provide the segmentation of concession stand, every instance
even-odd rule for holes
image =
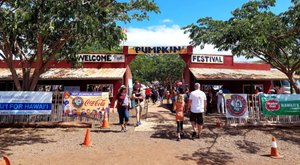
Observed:
[[[270,89],[274,88],[274,81],[282,81],[288,79],[286,75],[276,69],[272,69],[269,64],[261,63],[246,63],[234,62],[233,55],[223,55],[201,54],[194,54],[190,56],[183,57],[187,65],[184,71],[184,79],[186,80],[187,84],[191,85],[196,82],[198,82],[201,84],[204,91],[208,88],[212,88],[215,90],[222,87],[226,88],[231,93],[237,93],[254,94],[256,87],[260,87],[264,93],[268,93]],[[296,78],[300,78],[297,75]]]
[[[97,92],[109,92],[109,94],[111,101],[118,91],[118,88],[123,84],[128,84],[132,82],[132,75],[124,54],[91,53],[85,53],[77,55],[79,63],[81,61],[81,67],[73,68],[71,64],[64,61],[60,62],[41,75],[36,88],[37,91],[73,91],[80,92],[78,91]],[[14,90],[13,80],[10,72],[6,64],[2,61],[0,61],[0,91],[9,91]],[[22,72],[21,67],[16,60],[15,64],[17,68],[16,70],[21,79]]]

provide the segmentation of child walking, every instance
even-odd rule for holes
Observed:
[[[184,96],[182,94],[178,94],[177,99],[174,105],[174,107],[176,111],[176,115],[177,129],[177,141],[180,141],[181,137],[180,134],[184,133],[183,132],[183,128],[184,112]]]

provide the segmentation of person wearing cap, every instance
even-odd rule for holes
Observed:
[[[114,113],[114,110],[116,107],[119,115],[119,123],[121,126],[121,132],[126,132],[127,130],[127,126],[129,119],[129,97],[127,93],[127,89],[125,85],[123,85],[119,88],[118,92],[114,106],[113,111]],[[125,118],[125,123],[124,121]]]
[[[276,93],[275,89],[270,89],[268,93],[269,94],[276,94]]]

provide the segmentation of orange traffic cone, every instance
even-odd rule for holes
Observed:
[[[3,156],[3,160],[0,160],[0,165],[11,165],[9,158],[7,156]]]
[[[106,110],[104,113],[103,123],[102,124],[102,128],[109,128],[109,124]]]
[[[87,128],[85,138],[83,144],[83,145],[89,147],[87,146],[91,146],[90,135],[90,130],[91,129]]]
[[[284,157],[282,156],[280,156],[277,148],[277,145],[275,137],[272,137],[272,141],[271,154],[270,156],[273,158],[279,159]]]

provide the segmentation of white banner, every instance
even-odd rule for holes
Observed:
[[[52,108],[52,92],[33,92],[25,91],[21,92],[11,91],[9,92],[0,92],[0,115],[29,115],[36,114],[34,115],[41,114],[51,114]]]
[[[125,62],[125,56],[120,54],[78,54],[77,57],[78,61],[81,62]]]
[[[247,94],[224,94],[225,102],[226,114],[226,118],[248,118]]]
[[[191,59],[192,63],[203,63],[218,64],[223,64],[224,62],[224,57],[222,56],[205,55],[192,55]]]
[[[64,91],[73,92],[80,92],[80,86],[64,86]]]

